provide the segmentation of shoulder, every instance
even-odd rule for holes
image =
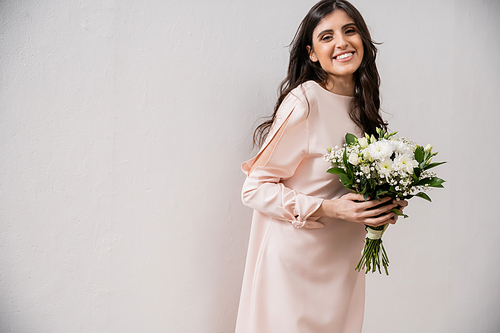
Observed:
[[[292,111],[295,119],[305,119],[312,109],[314,109],[317,104],[317,95],[318,93],[317,88],[320,87],[317,82],[311,81],[306,81],[306,82],[298,86],[291,91],[287,95],[280,106],[278,113],[281,116],[288,117]]]
[[[315,99],[322,88],[320,86],[317,82],[311,80],[303,83],[295,88],[287,95],[286,99],[297,100],[301,102],[302,104],[307,105],[311,99]]]

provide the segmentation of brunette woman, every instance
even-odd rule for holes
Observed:
[[[262,147],[256,157],[243,164],[242,169],[247,175],[242,194],[243,202],[254,210],[249,246],[236,329],[236,333],[350,333],[361,332],[364,312],[365,274],[354,269],[360,257],[365,235],[364,225],[376,226],[396,222],[397,217],[390,210],[398,206],[406,207],[407,201],[392,202],[389,197],[379,201],[364,201],[362,196],[344,190],[337,176],[327,173],[328,164],[323,159],[327,147],[343,146],[345,133],[354,133],[360,136],[365,132],[375,134],[376,127],[387,128],[380,114],[379,77],[375,62],[376,49],[361,14],[346,0],[322,0],[312,8],[301,23],[291,45],[288,75],[281,85],[279,97],[271,120],[262,123],[255,131],[254,140]]]

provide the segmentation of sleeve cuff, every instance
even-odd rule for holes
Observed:
[[[317,222],[318,217],[310,217],[321,205],[324,199],[314,197],[306,196],[302,194],[297,194],[295,201],[295,206],[292,214],[287,210],[284,207],[280,206],[278,208],[285,218],[296,228],[301,228],[314,229],[323,228],[324,226],[321,222]]]

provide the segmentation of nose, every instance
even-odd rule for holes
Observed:
[[[337,40],[336,47],[342,49],[346,48],[348,45],[348,43],[344,35],[343,34],[339,34]]]

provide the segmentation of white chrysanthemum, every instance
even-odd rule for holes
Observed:
[[[413,156],[405,154],[398,154],[395,159],[394,162],[394,166],[393,168],[398,171],[402,171],[408,174],[413,174],[413,169],[418,166],[418,162],[413,158]]]
[[[393,169],[393,161],[388,158],[387,159],[377,162],[376,166],[378,171],[380,175],[389,175]]]
[[[404,154],[409,155],[413,154],[413,147],[402,141],[398,140],[391,141],[393,142],[394,151],[400,154]]]
[[[390,158],[394,151],[394,149],[391,141],[385,140],[381,140],[383,141],[378,141],[373,143],[368,146],[366,150],[367,150],[370,157],[376,160],[382,161]]]
[[[349,155],[348,162],[351,164],[355,166],[359,164],[359,157],[357,153],[353,152]]]

